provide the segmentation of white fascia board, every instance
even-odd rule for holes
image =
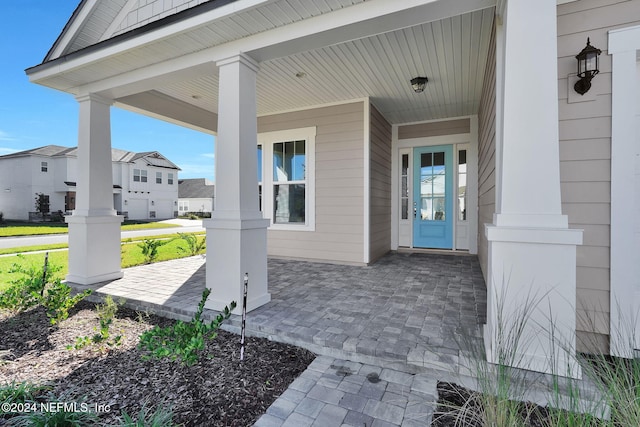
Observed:
[[[145,67],[99,82],[89,84],[77,92],[98,92],[140,81],[143,75],[151,78],[224,59],[244,52],[259,62],[316,48],[383,33],[494,6],[496,0],[405,0],[401,1],[373,0],[318,16],[190,54]],[[268,1],[249,0],[234,3],[157,30],[69,61],[62,61],[57,65],[30,72],[29,79],[34,82],[82,67],[109,56],[140,47],[163,38],[167,38],[210,23],[236,12],[257,6]],[[227,9],[237,3],[247,4],[243,7],[238,6],[231,12]]]
[[[55,59],[62,55],[62,53],[65,49],[73,40],[78,31],[80,31],[86,20],[91,14],[99,2],[96,0],[88,0],[83,8],[78,13],[71,23],[70,27],[63,31],[59,40],[56,40],[56,44],[52,51],[47,54],[47,58]]]

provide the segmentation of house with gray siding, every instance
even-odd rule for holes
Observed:
[[[581,375],[570,354],[592,345],[618,356],[630,356],[640,343],[632,327],[640,306],[640,136],[640,0],[341,0],[304,2],[285,0],[186,1],[82,0],[41,64],[25,71],[32,82],[69,93],[79,102],[79,168],[78,206],[70,218],[69,281],[87,284],[121,277],[118,226],[121,220],[109,203],[110,108],[123,108],[216,136],[216,210],[206,225],[207,237],[227,244],[208,247],[206,284],[214,290],[207,306],[215,310],[241,297],[244,272],[253,277],[248,310],[269,302],[267,255],[366,266],[393,250],[441,250],[479,256],[487,287],[488,301],[484,337],[488,360],[496,361],[498,319],[512,317],[523,304],[532,305],[532,319],[525,333],[530,344],[523,355],[527,368],[548,371],[550,352],[576,376]],[[590,91],[577,93],[578,55],[588,42],[600,51],[598,73],[590,73]],[[552,317],[556,325],[553,338],[544,326]],[[563,340],[562,351],[549,345],[551,338]]]
[[[189,213],[211,213],[214,208],[214,198],[215,186],[213,182],[205,178],[194,178],[192,179],[180,179],[178,182],[178,211],[179,215],[185,215]]]

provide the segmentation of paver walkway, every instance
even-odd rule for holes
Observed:
[[[477,259],[473,256],[392,253],[370,266],[362,267],[273,259],[268,260],[270,302],[247,315],[247,333],[305,347],[321,356],[305,372],[269,409],[255,426],[419,426],[430,425],[437,381],[453,378],[459,355],[455,334],[461,332],[477,337],[486,311],[486,290]],[[191,318],[200,299],[205,281],[205,265],[203,256],[126,269],[124,279],[90,286],[98,292],[127,298],[129,306],[138,309],[152,309],[159,314],[186,319]],[[240,324],[240,316],[234,316],[224,328],[238,332]],[[205,317],[214,316],[214,312],[205,312]]]

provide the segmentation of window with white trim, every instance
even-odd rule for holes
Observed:
[[[315,142],[316,127],[258,134],[258,180],[261,208],[265,216],[271,220],[271,229],[280,229],[313,231],[315,227]]]
[[[189,211],[189,201],[179,201],[179,212],[181,213],[185,213]]]
[[[42,161],[41,164],[41,172],[48,172],[48,162],[44,161]]]
[[[167,182],[169,185],[173,185],[174,181],[174,177],[173,173],[168,173]]]
[[[136,182],[147,182],[147,170],[135,169],[134,170],[133,177],[133,181]]]
[[[156,172],[156,184],[162,184],[162,172]]]

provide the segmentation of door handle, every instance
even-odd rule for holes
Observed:
[[[414,219],[417,218],[417,204],[415,201],[414,204],[413,211],[414,215]]]

